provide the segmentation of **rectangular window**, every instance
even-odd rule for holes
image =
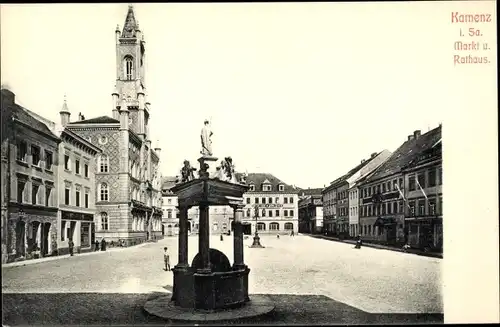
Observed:
[[[84,164],[84,175],[85,177],[89,177],[89,168],[88,164]]]
[[[33,185],[32,186],[32,204],[38,204],[37,201],[38,197],[39,185],[35,184]]]
[[[409,191],[413,191],[417,189],[416,188],[415,176],[409,176],[408,183],[409,183],[408,185]]]
[[[288,217],[288,210],[284,210],[284,217]]]
[[[286,197],[284,197],[284,204],[288,204],[288,198]]]
[[[85,195],[84,202],[85,200],[84,206],[85,204],[85,208],[89,208],[89,193],[86,192]]]
[[[424,216],[425,214],[425,202],[424,200],[420,200],[418,202],[418,206],[419,210],[418,212],[419,216]]]
[[[388,192],[391,191],[391,182],[387,182],[387,190]]]
[[[80,174],[80,162],[79,160],[75,160],[75,172],[76,174]]]
[[[278,204],[279,202],[279,197],[276,197],[275,199],[275,203]]]
[[[61,241],[65,241],[66,231],[66,221],[63,220],[61,223]]]
[[[255,199],[255,204],[259,204],[259,199],[257,196]]]
[[[17,160],[24,161],[22,162],[27,162],[27,143],[24,141],[20,141],[17,148]]]
[[[443,201],[442,197],[439,197],[439,212],[438,210],[439,214],[441,214],[442,216],[443,212]]]
[[[431,187],[436,186],[436,170],[434,169],[432,169],[428,171],[428,179],[427,183],[428,187]]]
[[[403,201],[399,201],[399,208],[398,212],[401,213],[403,213],[404,212],[404,208]]]
[[[426,188],[425,177],[426,176],[422,173],[420,173],[419,175],[418,173],[417,179],[418,177],[418,181],[420,185],[420,187],[425,188]]]
[[[271,204],[273,203],[273,199],[270,197],[269,196],[268,203]]]
[[[52,152],[45,150],[45,169],[50,170],[52,170],[53,159],[53,155]]]
[[[438,185],[442,185],[442,168],[439,168],[438,171]]]
[[[268,215],[269,217],[273,217],[273,213],[272,210],[269,210]]]
[[[292,197],[290,197],[290,204],[293,204],[294,202],[294,198]]]
[[[250,198],[246,198],[246,203],[249,204],[250,204]]]
[[[68,170],[69,172],[70,168],[70,157],[67,155],[65,155],[64,158],[64,166],[65,170]]]
[[[264,209],[262,209],[262,217],[265,217],[266,215],[266,210]]]
[[[47,207],[51,206],[51,202],[50,199],[52,188],[46,186],[45,189],[45,206]]]
[[[382,193],[385,193],[386,189],[386,185],[384,182],[382,185]]]
[[[32,145],[31,148],[32,160],[32,164],[36,166],[40,166],[40,149],[38,146]]]
[[[266,199],[264,196],[262,199],[262,204],[266,204]]]
[[[275,210],[275,216],[278,217],[280,216],[280,210]]]
[[[24,194],[26,183],[25,181],[18,181],[17,184],[17,202],[19,203],[23,203],[24,198]]]
[[[398,211],[397,210],[397,202],[393,202],[392,204],[393,208],[392,207],[392,211],[395,215]]]
[[[290,213],[290,217],[294,217],[294,210],[290,210],[289,213]]]
[[[66,188],[65,191],[65,205],[69,205],[70,203],[70,189]]]
[[[76,191],[75,196],[75,204],[78,208],[80,205],[80,192],[78,191]]]
[[[429,215],[435,215],[436,213],[436,200],[434,199],[429,199],[428,204],[428,209]]]
[[[409,216],[414,217],[415,215],[415,203],[414,201],[410,201],[409,204]]]

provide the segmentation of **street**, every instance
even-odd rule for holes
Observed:
[[[272,236],[261,236],[261,243],[267,248],[261,249],[248,248],[253,238],[245,239],[245,263],[251,268],[249,284],[250,294],[276,294],[321,295],[370,313],[442,313],[440,259],[431,258],[396,252],[367,248],[356,250],[351,245],[298,235],[294,237],[284,236],[279,239]],[[172,285],[172,272],[163,271],[163,246],[169,246],[172,266],[177,262],[177,238],[170,237],[155,243],[113,251],[70,257],[58,260],[23,266],[3,268],[2,293],[133,293],[170,292]],[[232,262],[232,236],[225,236],[222,242],[217,235],[210,239],[211,247],[223,251]],[[189,237],[189,257],[191,262],[198,249],[198,239],[194,235]]]

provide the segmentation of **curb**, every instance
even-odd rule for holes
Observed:
[[[443,255],[441,254],[434,253],[416,252],[409,250],[411,251],[405,251],[401,249],[393,247],[386,246],[375,244],[363,242],[362,246],[367,247],[378,249],[404,253],[411,254],[428,257],[443,259]],[[316,238],[332,241],[349,244],[355,245],[356,243],[355,241],[347,240],[342,240],[333,238],[325,237],[323,235],[303,234],[311,237]]]
[[[68,254],[63,255],[38,259],[33,259],[2,264],[2,269],[5,268],[30,265],[53,261],[72,257]],[[94,251],[86,252],[74,255],[74,257],[86,256],[91,255],[95,255],[114,252],[119,251],[124,251],[128,249],[132,249],[142,247],[153,242],[145,242],[138,245],[122,248],[116,247],[118,248],[110,248],[105,251]]]

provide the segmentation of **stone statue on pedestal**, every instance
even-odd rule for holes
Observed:
[[[209,122],[210,121],[206,120],[204,122],[204,126],[201,131],[201,138],[202,150],[199,152],[204,156],[212,156],[212,146],[211,137],[213,133],[210,128]]]

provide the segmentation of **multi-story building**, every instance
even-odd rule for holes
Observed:
[[[405,195],[408,209],[405,212],[405,224],[408,235],[408,241],[409,245],[416,248],[427,249],[438,252],[442,252],[443,229],[442,228],[443,199],[442,190],[442,159],[441,136],[441,125],[439,127],[422,136],[428,138],[419,149],[418,156],[409,162],[403,169],[405,184],[407,186]]]
[[[298,211],[299,209],[299,232],[302,233],[313,233],[311,234],[321,233],[323,228],[323,216],[322,193],[322,188],[310,190],[300,191],[299,196]]]
[[[3,261],[11,261],[19,259],[30,259],[34,257],[34,252],[38,247],[41,256],[49,256],[56,252],[58,233],[57,214],[58,210],[57,206],[58,188],[57,182],[58,168],[58,147],[61,140],[43,123],[15,102],[15,94],[8,90],[2,89],[1,94],[2,128],[2,145],[2,207],[3,211],[2,220],[3,233],[2,244],[9,256]]]
[[[116,79],[115,90],[112,94],[113,103],[112,110],[112,117],[104,116],[70,122],[66,125],[67,129],[81,136],[102,149],[97,161],[96,182],[97,193],[96,197],[97,221],[96,237],[112,241],[123,240],[127,246],[161,237],[162,215],[161,176],[159,172],[160,148],[153,149],[150,138],[150,119],[151,105],[146,98],[145,63],[145,44],[144,37],[135,19],[133,7],[129,6],[122,32],[118,27],[115,32],[116,48]]]
[[[210,233],[213,235],[226,234],[230,230],[231,224],[230,217],[231,219],[234,217],[232,208],[229,206],[211,206],[209,209],[209,219]],[[193,233],[198,233],[199,229],[199,207],[193,207],[188,210],[188,220],[190,223],[188,226]]]
[[[177,178],[175,177],[163,177],[162,188],[162,195],[163,199],[162,204],[162,209],[163,213],[162,220],[162,234],[166,236],[171,236],[178,235],[179,222],[178,215],[178,199],[177,195],[172,192],[171,188],[175,186]],[[188,225],[188,230],[191,230],[191,221]]]
[[[79,135],[64,127],[70,120],[70,113],[65,99],[60,113],[61,117],[61,126],[55,127],[55,134],[59,136],[62,141],[59,145],[58,189],[60,190],[58,198],[58,230],[60,231],[58,239],[58,254],[69,254],[69,240],[73,240],[75,252],[82,252],[91,251],[95,238],[95,225],[94,221],[96,208],[96,185],[95,181],[96,161],[96,156],[101,153],[101,149]]]
[[[247,183],[249,187],[249,191],[244,194],[243,229],[245,234],[254,234],[256,229],[262,234],[267,233],[272,234],[298,232],[298,190],[292,186],[285,183],[273,175],[266,173],[249,173],[247,177]],[[229,214],[230,218],[233,215]]]
[[[408,205],[405,201],[405,194],[406,186],[403,169],[413,160],[419,156],[420,150],[425,144],[436,143],[438,135],[436,129],[422,135],[419,130],[415,131],[380,167],[369,176],[359,182],[358,186],[360,197],[360,233],[363,239],[375,242],[401,246],[407,241],[407,236],[404,219]]]
[[[361,160],[361,163],[342,176],[331,183],[324,193],[334,194],[337,196],[333,199],[336,212],[330,222],[330,228],[329,233],[336,236],[345,237],[355,236],[351,232],[352,219],[351,215],[351,209],[356,207],[356,205],[352,204],[351,197],[355,196],[351,194],[351,190],[354,195],[356,190],[352,190],[357,180],[368,174],[374,169],[384,162],[391,154],[388,150],[384,150],[378,153],[372,153],[369,159],[365,160],[366,159]]]
[[[323,215],[323,232],[328,235],[335,235],[336,226],[337,208],[336,210],[337,198],[337,193],[336,186],[332,182],[329,186],[325,187],[322,191]]]

